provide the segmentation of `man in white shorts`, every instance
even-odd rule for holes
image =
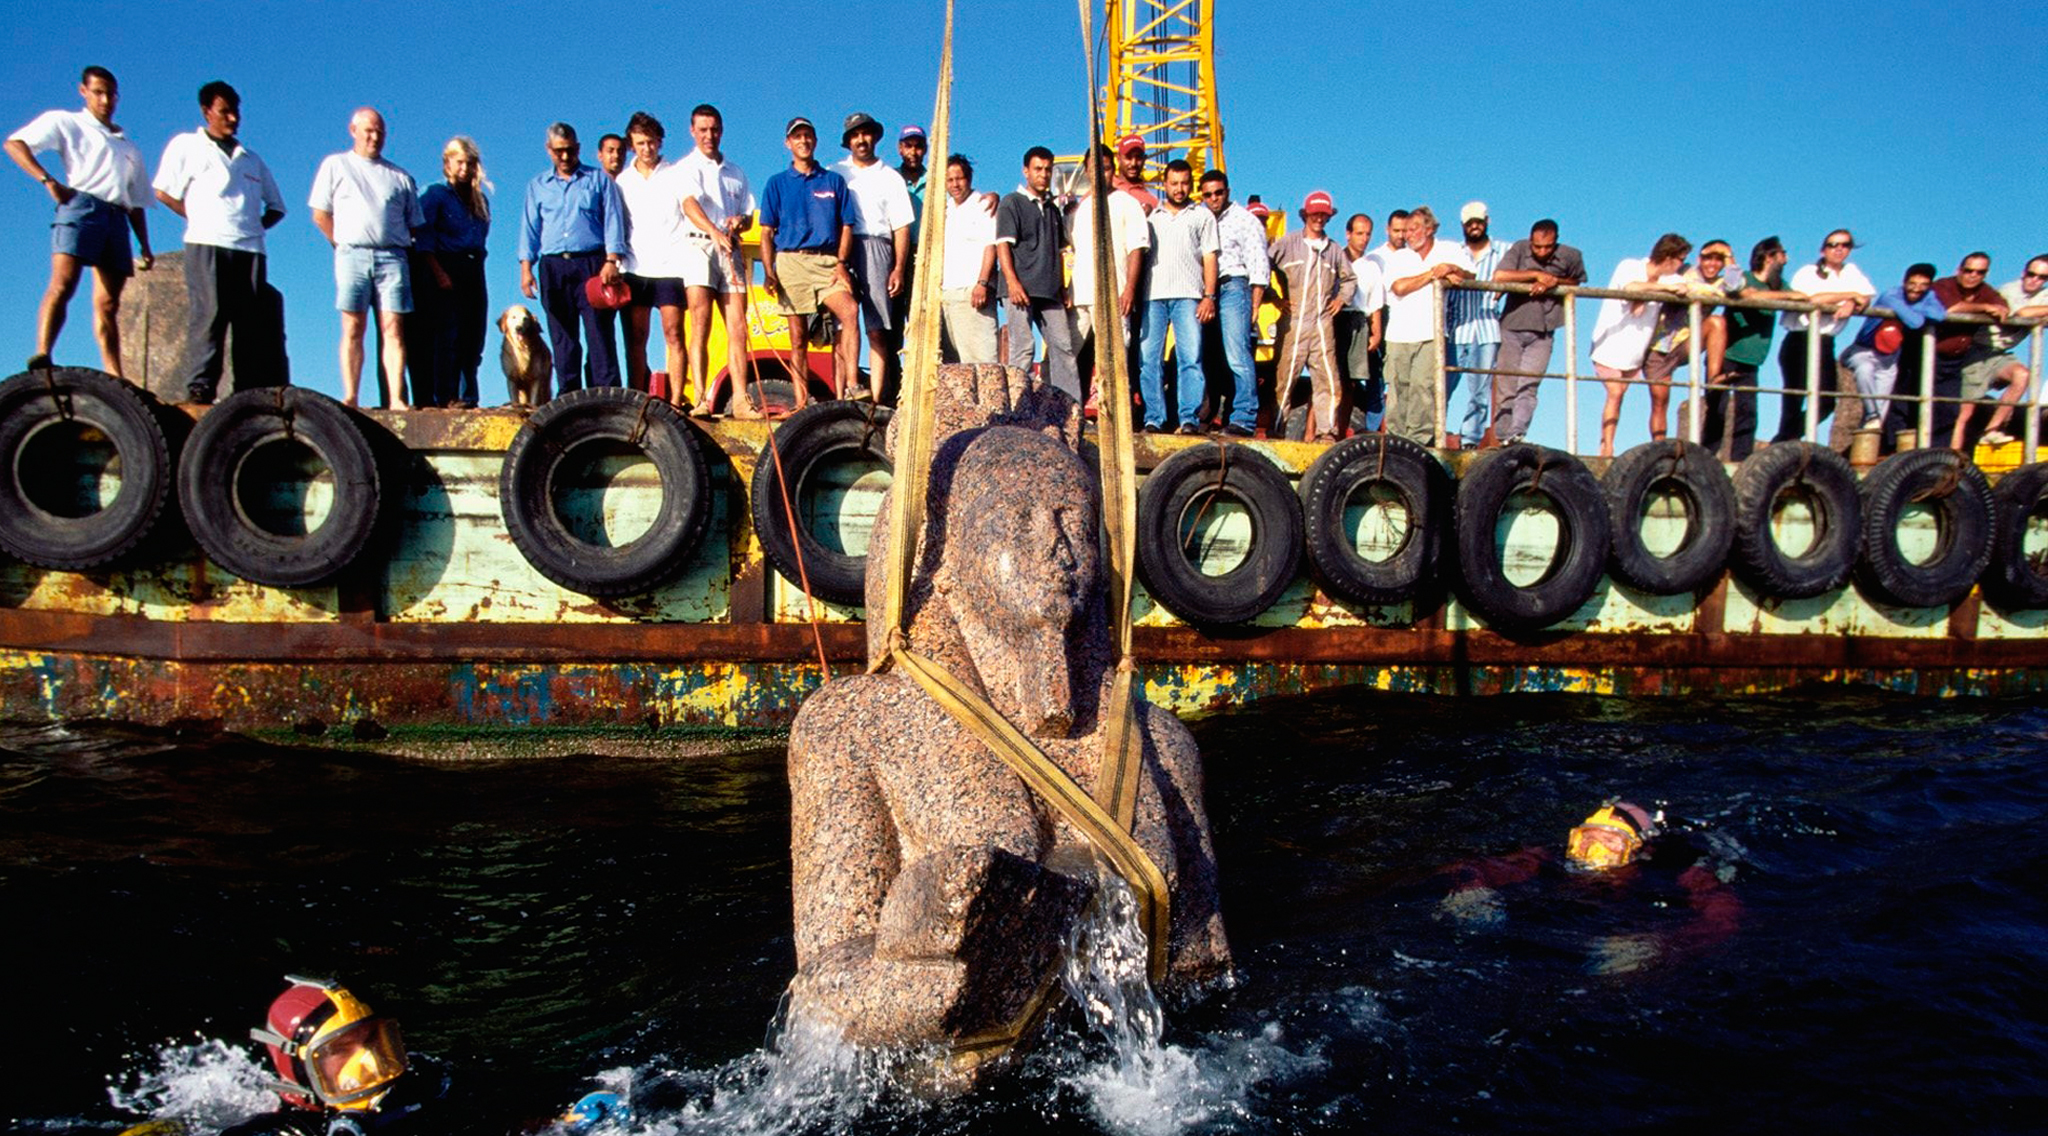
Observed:
[[[714,294],[718,296],[727,332],[727,376],[736,384],[731,403],[734,418],[759,417],[746,385],[750,375],[747,309],[748,289],[737,250],[741,234],[750,226],[755,199],[743,170],[726,160],[720,149],[723,131],[722,114],[713,106],[701,103],[691,111],[691,134],[696,147],[677,164],[683,181],[683,208],[687,219],[684,273],[693,333],[689,341],[690,368],[700,414],[709,414],[716,404],[716,392],[708,377],[708,347]]]

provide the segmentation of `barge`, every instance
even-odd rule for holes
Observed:
[[[843,592],[888,482],[884,410],[839,402],[777,422],[689,420],[631,391],[583,392],[528,415],[510,410],[355,412],[298,387],[245,391],[212,408],[163,405],[96,372],[68,369],[17,376],[0,386],[11,475],[0,499],[0,697],[8,719],[112,718],[154,724],[201,720],[238,730],[427,727],[781,728],[826,674],[860,668],[868,648],[857,595]],[[1374,471],[1331,481],[1332,446],[1149,435],[1137,439],[1137,468],[1151,480],[1175,472],[1190,487],[1157,528],[1133,613],[1146,698],[1184,714],[1337,685],[1473,696],[1520,691],[1736,695],[1816,684],[1862,684],[1928,696],[2034,691],[2048,682],[2048,576],[2041,573],[2042,469],[2023,466],[1990,485],[1960,454],[1922,451],[1940,493],[1907,479],[1889,515],[1873,524],[1791,484],[1771,489],[1761,524],[1783,559],[1840,546],[1848,520],[1854,570],[1807,594],[1779,594],[1733,550],[1679,590],[1660,595],[1616,574],[1615,536],[1585,531],[1595,508],[1607,515],[1610,463],[1528,445],[1470,454],[1424,451],[1442,478],[1420,501],[1381,476],[1405,454],[1378,434],[1349,439],[1345,464]],[[1701,507],[1692,489],[1650,476],[1658,491],[1625,503],[1616,533],[1665,561],[1698,547]],[[92,563],[63,568],[37,537],[99,523],[154,492],[161,512],[148,533]],[[1279,539],[1345,544],[1369,572],[1394,566],[1417,575],[1410,597],[1379,598]],[[1913,588],[1870,568],[1873,541],[1912,571],[1962,558],[1972,576],[1937,603],[1900,602]],[[554,560],[508,520],[522,492],[508,466],[524,453],[548,464],[528,506],[559,531]],[[320,423],[346,422],[375,453],[376,516],[356,532],[357,472]],[[160,470],[135,451],[113,402],[143,405],[164,436]],[[1310,503],[1289,538],[1275,497],[1244,488],[1250,470]],[[772,430],[791,469],[789,501],[761,499]],[[1992,528],[1942,507],[1959,483],[1970,502],[1983,486]],[[1154,592],[1165,553],[1191,582],[1166,603]],[[258,534],[240,552],[207,551],[223,522]],[[1800,482],[1839,456],[1795,442]],[[1254,611],[1187,610],[1207,590],[1232,605],[1258,590]],[[694,530],[667,557],[638,555],[681,524]],[[688,439],[688,458],[662,458],[650,429]],[[610,426],[562,427],[584,403]],[[702,485],[679,486],[667,461],[693,464]],[[1582,597],[1555,590],[1592,561]],[[787,564],[791,530],[810,563]],[[673,519],[681,497],[698,503],[686,522]],[[1881,464],[1851,493],[1868,500]],[[1554,609],[1516,607],[1533,594]],[[1497,492],[1475,506],[1482,480]]]

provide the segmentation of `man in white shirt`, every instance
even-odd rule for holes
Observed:
[[[378,314],[387,407],[409,410],[403,390],[406,356],[401,317],[412,310],[408,251],[412,243],[411,230],[425,224],[417,188],[410,174],[381,157],[386,135],[385,121],[377,110],[363,106],[350,119],[351,150],[325,158],[316,173],[309,203],[315,224],[335,249],[336,304],[341,320],[340,366],[344,404],[357,406],[367,309],[374,306]]]
[[[941,275],[942,347],[946,361],[974,364],[999,363],[995,291],[996,225],[994,217],[978,207],[968,207],[973,194],[973,166],[965,156],[954,154],[946,162],[944,188],[951,206],[947,209]]]
[[[95,328],[105,372],[124,378],[117,321],[122,289],[137,267],[145,271],[154,263],[144,211],[150,198],[147,171],[139,150],[111,119],[118,101],[118,84],[109,70],[95,66],[84,68],[78,90],[85,104],[81,111],[48,111],[8,137],[4,148],[19,168],[39,182],[58,207],[51,231],[51,276],[38,313],[36,353],[28,360],[29,369],[50,367],[50,356],[85,265],[95,271]],[[56,150],[66,175],[61,182],[46,171],[35,154]],[[129,228],[133,229],[140,256],[130,250]]]
[[[1373,418],[1380,404],[1376,363],[1382,344],[1386,295],[1380,262],[1370,255],[1374,224],[1369,214],[1360,212],[1347,219],[1345,252],[1355,278],[1355,287],[1347,306],[1335,316],[1338,362],[1348,400],[1367,412],[1369,425],[1377,425]]]
[[[1111,188],[1104,197],[1109,214],[1111,275],[1117,286],[1113,312],[1119,323],[1126,349],[1131,345],[1132,317],[1142,291],[1144,270],[1152,239],[1144,207],[1135,195]],[[1070,234],[1073,253],[1071,290],[1075,322],[1075,339],[1081,371],[1092,376],[1094,353],[1091,343],[1099,322],[1094,263],[1096,252],[1094,204],[1092,193],[1078,197],[1071,210]],[[1107,144],[1096,144],[1093,159],[1107,185],[1111,182],[1115,154]],[[1101,306],[1100,315],[1105,318],[1113,314],[1110,306]],[[1090,382],[1090,404],[1097,394]]]
[[[1217,318],[1206,330],[1214,335],[1232,382],[1233,399],[1225,433],[1246,438],[1254,435],[1258,404],[1253,352],[1254,324],[1273,275],[1263,220],[1231,201],[1228,177],[1219,169],[1203,173],[1199,186],[1203,205],[1217,215],[1219,241]],[[1276,391],[1276,400],[1284,405],[1288,391]],[[1204,343],[1205,356],[1212,344]]]
[[[687,302],[684,273],[686,219],[682,202],[686,192],[677,164],[662,158],[666,130],[656,117],[638,110],[630,116],[625,135],[631,158],[615,177],[628,220],[628,244],[622,267],[633,298],[624,309],[626,374],[628,387],[680,405],[684,398],[684,313]],[[665,345],[665,374],[657,377],[651,372],[647,346],[652,311],[659,309]]]
[[[745,381],[749,375],[747,292],[738,245],[741,235],[751,224],[756,202],[745,173],[722,154],[723,115],[711,104],[700,104],[692,110],[691,131],[694,147],[678,164],[684,190],[683,209],[686,218],[683,275],[688,291],[690,322],[696,333],[689,340],[689,361],[700,414],[708,414],[715,404],[715,392],[708,379],[709,334],[714,296],[720,297],[720,311],[727,329],[727,376],[736,384],[731,404],[734,418],[758,417]]]
[[[1406,219],[1405,246],[1386,256],[1385,274],[1390,282],[1386,332],[1387,430],[1426,446],[1441,446],[1433,369],[1438,310],[1436,282],[1472,278],[1471,263],[1460,243],[1435,240],[1439,225],[1432,210],[1425,206],[1411,210]]]
[[[1164,181],[1165,197],[1147,219],[1152,227],[1154,257],[1144,325],[1141,376],[1145,431],[1164,432],[1163,367],[1166,335],[1171,328],[1175,342],[1180,433],[1199,434],[1199,406],[1204,392],[1200,325],[1216,319],[1220,241],[1214,214],[1190,199],[1193,175],[1189,162],[1177,159],[1169,164]]]
[[[286,216],[282,196],[266,163],[237,138],[241,117],[239,95],[229,84],[215,79],[199,89],[204,126],[173,137],[166,147],[153,188],[157,199],[186,222],[183,265],[188,294],[187,389],[193,403],[212,403],[225,365],[225,342],[230,326],[234,331],[235,390],[285,384],[287,376],[282,367],[281,306],[271,302],[263,234]]]
[[[884,402],[893,402],[895,377],[891,332],[894,326],[892,298],[902,292],[910,253],[910,231],[916,216],[904,177],[877,156],[874,149],[884,130],[881,123],[865,113],[855,112],[845,118],[841,142],[850,154],[832,167],[846,182],[855,209],[854,240],[849,266],[869,348],[871,385]],[[865,397],[867,392],[856,389],[848,397]]]

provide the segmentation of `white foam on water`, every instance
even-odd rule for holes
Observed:
[[[218,1131],[255,1115],[279,1108],[279,1098],[270,1086],[270,1072],[243,1047],[232,1046],[222,1040],[202,1037],[191,1045],[167,1044],[150,1054],[137,1057],[154,1064],[131,1069],[110,1079],[107,1096],[116,1108],[155,1120],[182,1120],[194,1131]]]
[[[1105,874],[1100,880],[1099,899],[1077,928],[1063,975],[1067,993],[1078,1007],[1091,1034],[1090,1055],[1061,1075],[1061,1082],[1082,1096],[1096,1120],[1111,1132],[1131,1136],[1160,1136],[1252,1117],[1251,1098],[1257,1086],[1319,1070],[1328,1064],[1312,1046],[1300,1054],[1287,1048],[1281,1026],[1268,1022],[1257,1035],[1210,1034],[1198,1050],[1164,1041],[1165,1014],[1147,979],[1147,945],[1133,895],[1120,879]]]

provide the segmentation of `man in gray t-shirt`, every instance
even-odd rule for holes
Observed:
[[[1497,282],[1530,284],[1532,295],[1508,294],[1501,317],[1502,341],[1495,366],[1494,399],[1495,436],[1500,442],[1519,441],[1526,435],[1535,410],[1540,377],[1548,369],[1555,331],[1563,324],[1563,303],[1554,290],[1562,285],[1582,285],[1587,278],[1582,256],[1576,248],[1559,244],[1557,222],[1547,219],[1534,223],[1528,239],[1515,242],[1498,264],[1493,279]]]
[[[1165,180],[1166,197],[1149,218],[1153,240],[1153,260],[1143,333],[1141,373],[1145,430],[1152,432],[1164,431],[1163,365],[1166,335],[1171,326],[1175,343],[1180,433],[1199,434],[1199,408],[1204,391],[1200,324],[1216,319],[1220,236],[1214,212],[1192,201],[1193,172],[1185,160],[1170,162]]]

